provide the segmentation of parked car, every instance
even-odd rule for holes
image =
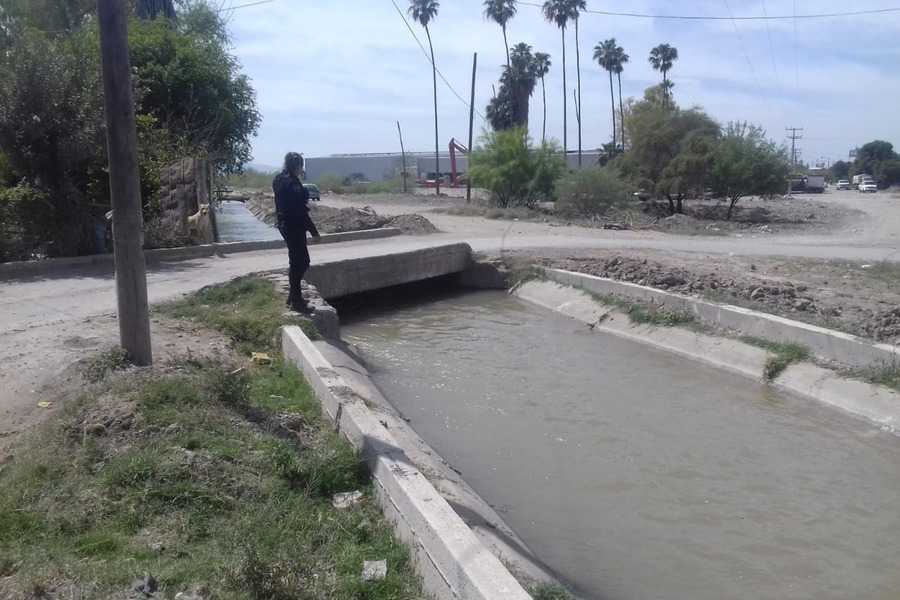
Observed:
[[[320,201],[320,191],[316,184],[308,183],[303,184],[308,191],[310,200],[315,201]]]
[[[837,181],[836,188],[838,190],[850,190],[851,188],[851,184],[849,180],[844,179]]]
[[[873,181],[869,180],[865,180],[859,184],[859,188],[858,189],[860,193],[877,193],[877,184]]]

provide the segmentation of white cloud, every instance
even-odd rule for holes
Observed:
[[[647,64],[649,49],[662,42],[678,47],[679,58],[669,75],[675,83],[675,98],[683,106],[700,105],[719,121],[741,119],[763,125],[774,140],[783,140],[785,126],[804,126],[803,158],[846,158],[848,149],[874,139],[885,139],[900,147],[900,123],[896,118],[896,98],[900,97],[900,47],[894,42],[900,12],[836,18],[760,21],[732,20],[704,21],[635,18],[584,13],[580,22],[580,34],[584,149],[592,149],[609,140],[611,129],[608,76],[591,60],[595,44],[614,36],[632,58],[623,75],[623,94],[638,97],[662,77]],[[352,152],[384,152],[398,149],[396,122],[401,121],[406,149],[424,152],[434,147],[431,68],[412,34],[427,48],[425,30],[407,16],[409,28],[390,0],[321,0],[317,3],[279,0],[234,11],[231,24],[237,57],[256,88],[263,121],[258,138],[253,141],[255,163],[278,164],[285,151],[292,148],[313,156]],[[438,68],[463,101],[438,79],[440,147],[445,148],[450,138],[467,139],[472,54],[479,53],[475,107],[482,114],[505,61],[500,27],[482,18],[482,0],[443,0],[431,30]],[[522,41],[551,54],[553,65],[547,79],[548,135],[562,139],[562,66],[559,28],[543,19],[537,2],[519,4],[517,16],[508,24],[509,45]],[[771,0],[685,1],[640,0],[614,5],[589,0],[587,9],[651,14],[728,16],[727,5],[735,17],[761,15],[793,17],[794,2]],[[797,15],[892,8],[896,0],[868,0],[865,4],[833,0],[796,0]],[[576,129],[572,96],[576,78],[573,27],[567,29],[568,148],[576,147]],[[541,90],[538,84],[531,105],[531,132],[539,136],[541,125]],[[395,0],[405,16],[409,0]],[[476,136],[484,125],[476,116]]]

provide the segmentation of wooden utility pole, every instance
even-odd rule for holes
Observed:
[[[402,164],[403,192],[405,195],[408,191],[407,186],[407,180],[408,176],[405,152],[402,136],[402,132],[399,120],[397,122],[398,132],[401,148]]]
[[[146,273],[143,251],[142,218],[137,149],[136,126],[132,90],[131,71],[127,32],[126,0],[98,0],[98,16],[105,113],[106,119],[114,251],[120,344],[135,364],[143,366],[152,364]]]

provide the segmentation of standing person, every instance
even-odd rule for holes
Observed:
[[[309,313],[312,309],[301,295],[301,282],[304,274],[310,265],[310,258],[307,246],[307,232],[312,234],[314,242],[319,242],[321,238],[309,214],[309,195],[299,178],[303,171],[304,161],[300,153],[290,152],[285,155],[283,170],[273,181],[278,228],[287,245],[289,257],[289,284],[290,288],[287,304],[291,311]]]

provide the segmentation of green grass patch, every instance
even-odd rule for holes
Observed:
[[[0,570],[11,592],[25,596],[38,586],[50,587],[61,580],[83,583],[95,588],[97,597],[125,597],[130,580],[152,572],[168,598],[197,584],[209,584],[217,597],[252,600],[266,598],[413,598],[421,594],[406,548],[393,535],[376,504],[362,458],[334,433],[299,370],[282,361],[242,371],[240,384],[228,380],[233,372],[226,366],[187,360],[168,372],[111,394],[122,397],[121,410],[133,410],[135,424],[127,429],[110,428],[103,436],[81,435],[81,422],[99,410],[98,400],[84,400],[41,427],[0,473]],[[369,585],[359,581],[363,560],[388,560],[388,577]],[[365,495],[361,505],[341,512],[330,505],[332,494],[360,489]],[[279,436],[272,425],[278,413],[292,413],[301,425],[292,437]]]
[[[81,375],[86,382],[95,383],[102,381],[112,372],[125,369],[131,364],[129,358],[127,351],[117,346],[109,350],[91,358],[84,367]]]
[[[273,359],[270,364],[228,364],[187,356],[156,367],[154,371],[128,372],[110,380],[98,397],[78,399],[26,436],[0,472],[0,597],[43,597],[62,584],[85,590],[85,597],[126,597],[131,580],[152,572],[166,598],[205,583],[217,597],[245,600],[315,598],[387,600],[422,596],[406,547],[394,537],[376,502],[364,460],[334,430],[300,371],[281,357],[276,341],[278,326],[298,320],[282,318],[283,301],[268,280],[246,278],[159,309],[174,318],[189,318],[229,335],[244,350],[267,350]],[[360,578],[364,560],[388,561],[387,578],[366,584]],[[363,502],[341,511],[330,505],[334,493],[362,490]],[[118,362],[104,356],[103,365]]]
[[[649,325],[665,327],[691,326],[696,324],[697,320],[693,313],[685,309],[662,306],[650,306],[628,301],[612,296],[586,291],[596,302],[619,310],[627,315],[631,323],[639,325]]]
[[[299,325],[310,338],[318,337],[310,319],[287,316],[283,298],[271,281],[256,277],[247,277],[234,280],[226,285],[213,287],[180,301],[162,305],[156,309],[160,313],[175,318],[188,319],[225,334],[233,339],[239,351],[246,355],[255,352],[271,351],[280,347],[279,328],[284,325]]]
[[[534,600],[575,600],[574,596],[559,584],[552,584],[542,583],[533,587],[529,592]]]
[[[863,378],[870,383],[887,387],[895,391],[900,392],[900,366],[894,364],[890,365],[884,365],[868,372],[863,375]]]
[[[543,269],[537,266],[529,264],[522,264],[510,268],[506,279],[509,289],[514,289],[530,281],[543,281],[547,279]]]
[[[774,342],[764,339],[747,336],[741,336],[740,341],[766,350],[772,353],[765,363],[763,376],[766,381],[771,381],[784,371],[790,364],[810,359],[810,352],[808,348],[799,344]]]

